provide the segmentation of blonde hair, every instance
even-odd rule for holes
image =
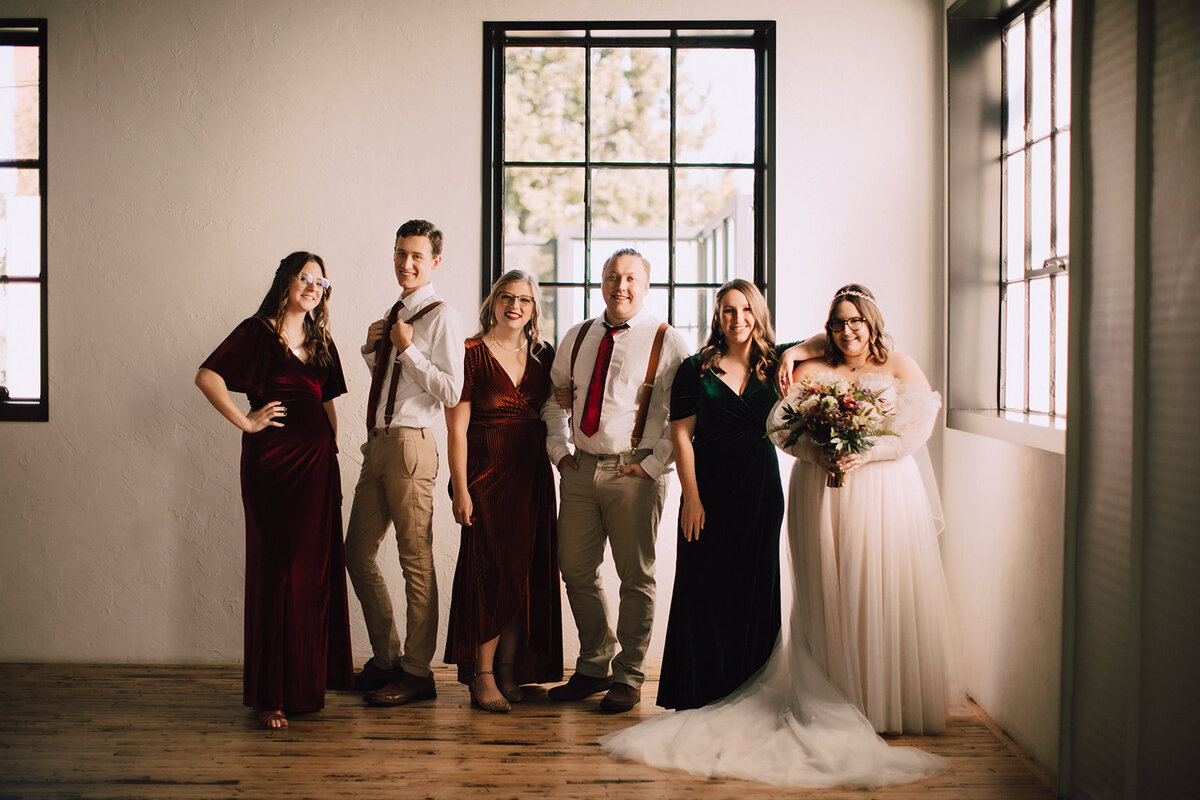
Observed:
[[[531,274],[521,269],[514,269],[506,272],[495,281],[480,308],[480,330],[470,339],[475,340],[481,339],[493,330],[497,321],[494,314],[494,305],[502,289],[509,284],[516,282],[525,282],[531,287],[533,300],[532,313],[523,330],[530,353],[536,360],[540,351],[544,348],[546,343],[542,337],[540,329],[541,304],[540,291],[537,279]]]

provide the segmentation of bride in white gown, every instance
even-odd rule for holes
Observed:
[[[615,756],[703,775],[737,777],[784,785],[811,787],[872,787],[917,781],[945,770],[946,760],[915,748],[889,746],[876,732],[936,733],[944,730],[950,688],[950,615],[936,538],[938,509],[931,473],[924,481],[914,453],[922,458],[941,403],[912,358],[886,350],[882,319],[868,290],[853,284],[837,291],[826,326],[830,344],[824,357],[801,363],[795,376],[841,377],[871,391],[884,390],[880,400],[895,407],[891,426],[900,436],[880,437],[869,451],[832,461],[806,437],[788,451],[798,458],[792,472],[788,514],[789,552],[794,588],[790,623],[763,669],[729,697],[702,708],[666,714],[601,738],[603,748]],[[843,488],[827,488],[825,477],[834,466],[847,474]],[[772,413],[769,426],[777,427],[783,398]]]

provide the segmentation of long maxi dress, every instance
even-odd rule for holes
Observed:
[[[518,684],[545,683],[561,680],[563,670],[560,583],[557,561],[555,497],[551,465],[545,447],[546,427],[539,414],[553,390],[548,373],[555,353],[548,345],[528,356],[525,371],[516,386],[480,339],[466,341],[462,400],[471,402],[471,416],[467,432],[467,479],[473,502],[474,524],[461,527],[460,544],[452,591],[445,660],[458,666],[459,681],[468,682],[472,678],[477,646],[498,636],[512,620],[518,620],[520,637],[514,663],[514,675]]]
[[[246,573],[244,623],[244,704],[258,710],[314,711],[324,707],[324,690],[350,688],[353,674],[341,518],[341,486],[334,432],[323,404],[347,391],[335,345],[329,342],[332,365],[323,366],[302,362],[283,345],[273,328],[264,319],[254,317],[244,320],[201,365],[221,375],[230,391],[247,394],[252,410],[277,399],[287,408],[282,425],[242,436],[241,483],[246,525]]]
[[[889,746],[875,731],[886,718],[872,717],[874,705],[867,701],[868,715],[840,687],[856,681],[862,661],[848,663],[837,654],[857,635],[867,642],[871,666],[867,687],[875,692],[881,671],[894,664],[904,685],[913,681],[911,666],[930,670],[917,681],[925,733],[938,728],[936,716],[945,712],[947,692],[948,609],[937,551],[933,504],[911,455],[928,439],[940,402],[935,393],[903,387],[895,394],[898,444],[883,444],[897,437],[881,437],[879,446],[898,449],[893,459],[874,461],[847,476],[844,488],[826,488],[824,471],[801,459],[793,467],[788,514],[788,551],[794,592],[789,624],[764,669],[728,697],[701,708],[665,714],[601,738],[601,746],[612,755],[713,777],[735,777],[798,787],[874,787],[912,782],[938,774],[948,766],[945,759],[912,747]],[[777,427],[779,409],[791,396],[777,403],[767,422]],[[846,604],[832,627],[825,618],[840,604]],[[896,698],[889,696],[883,706],[891,712]]]
[[[685,709],[703,706],[732,692],[767,662],[781,627],[779,537],[785,507],[775,446],[764,435],[767,416],[778,397],[771,378],[761,382],[752,374],[740,396],[711,371],[702,373],[699,353],[685,360],[678,369],[672,388],[671,420],[696,416],[693,440],[696,478],[706,520],[698,539],[688,542],[677,527],[677,561],[659,686],[656,703],[667,708]]]

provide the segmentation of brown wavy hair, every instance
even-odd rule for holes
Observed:
[[[730,291],[740,291],[746,298],[756,321],[750,342],[749,363],[750,371],[761,381],[765,381],[770,371],[774,369],[778,356],[775,346],[775,333],[766,301],[757,286],[743,279],[737,278],[729,281],[720,287],[715,297],[709,337],[706,344],[700,351],[701,373],[711,371],[717,374],[724,374],[719,365],[720,359],[728,353],[728,344],[720,325],[722,301]]]
[[[281,333],[281,328],[287,309],[288,296],[291,282],[310,263],[315,263],[320,267],[322,277],[327,277],[324,260],[318,255],[304,251],[296,251],[281,259],[270,288],[260,304],[256,314],[266,322],[276,331],[280,344],[287,351],[288,346]],[[316,365],[329,366],[332,362],[329,345],[328,321],[329,317],[328,304],[332,288],[324,290],[317,306],[304,316],[304,346],[310,354],[310,361]]]
[[[831,365],[841,364],[844,360],[844,354],[837,346],[831,324],[834,320],[837,306],[843,301],[850,302],[857,310],[859,315],[865,319],[870,332],[868,339],[868,359],[876,365],[883,365],[887,360],[891,344],[891,337],[884,332],[884,320],[876,304],[874,296],[865,286],[851,283],[838,289],[830,305],[825,326],[827,342],[823,358]],[[864,297],[857,296],[853,292]]]
[[[497,323],[493,311],[497,297],[506,285],[516,282],[527,282],[531,288],[533,299],[533,309],[529,320],[524,327],[524,333],[530,353],[536,360],[540,360],[538,356],[547,345],[542,336],[540,329],[541,301],[539,284],[533,275],[523,270],[513,268],[499,277],[492,286],[490,292],[480,307],[480,330],[469,339],[478,341],[490,333]]]

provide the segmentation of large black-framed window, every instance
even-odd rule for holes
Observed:
[[[542,286],[544,333],[557,340],[569,325],[600,312],[599,275],[605,258],[619,247],[633,247],[647,256],[653,268],[647,306],[698,344],[706,331],[716,288],[733,276],[755,281],[774,306],[774,22],[489,22],[484,24],[483,161],[483,291],[506,269],[522,268],[537,276]]]
[[[46,19],[0,19],[0,420],[44,421],[48,419],[48,388],[46,255]]]

